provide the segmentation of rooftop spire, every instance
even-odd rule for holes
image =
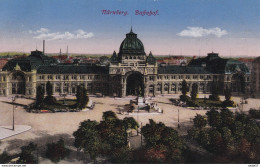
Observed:
[[[132,30],[132,25],[131,28],[130,32],[134,32]]]

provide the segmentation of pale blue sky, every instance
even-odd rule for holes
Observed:
[[[43,0],[0,0],[0,52],[7,51],[21,51],[28,52],[37,48],[42,50],[42,40],[46,39],[46,52],[52,53],[59,52],[59,47],[65,52],[67,44],[69,47],[69,51],[76,53],[95,53],[108,54],[114,51],[118,52],[120,44],[130,30],[131,24],[134,31],[142,41],[145,47],[146,54],[151,50],[155,54],[160,54],[167,55],[172,54],[177,55],[181,54],[186,55],[204,55],[208,52],[214,51],[226,56],[235,55],[239,55],[260,56],[260,0],[150,0]],[[102,14],[102,10],[121,11],[127,11],[129,15],[106,15]],[[146,16],[135,15],[136,10],[145,11],[158,11],[158,15],[154,16]]]

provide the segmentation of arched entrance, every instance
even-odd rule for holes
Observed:
[[[12,94],[25,94],[25,77],[23,73],[19,72],[16,72],[12,74],[11,78],[11,82]]]
[[[142,95],[143,97],[144,93],[144,86],[143,77],[141,73],[139,72],[132,72],[128,75],[127,79],[126,90],[126,95],[135,95],[133,96]]]
[[[245,79],[243,75],[239,73],[235,74],[234,74],[231,79],[231,88],[232,92],[243,92],[244,94],[245,90]]]

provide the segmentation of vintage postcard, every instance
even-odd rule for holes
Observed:
[[[7,166],[13,164],[52,164],[188,164],[251,164],[256,167],[260,160],[260,57],[260,0],[229,0],[97,0],[0,0],[0,165]]]

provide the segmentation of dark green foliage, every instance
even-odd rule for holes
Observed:
[[[188,136],[193,139],[196,140],[198,139],[200,131],[200,129],[194,127],[188,130]]]
[[[53,94],[53,86],[50,82],[49,80],[46,85],[46,90],[47,96],[52,96]]]
[[[20,158],[19,159],[17,162],[17,163],[22,164],[34,164],[38,163],[36,157],[37,151],[36,153],[37,149],[37,145],[31,142],[30,144],[26,146],[22,146],[21,149],[21,153],[19,155]]]
[[[252,120],[252,121],[249,122],[245,127],[245,136],[247,140],[251,142],[255,142],[259,137],[260,139],[260,129],[256,122]]]
[[[218,111],[212,109],[212,110],[207,112],[208,120],[209,124],[211,127],[210,129],[202,128],[203,129],[195,128],[189,129],[188,132],[189,137],[195,140],[202,146],[209,151],[217,155],[216,158],[216,162],[221,163],[254,163],[259,162],[260,158],[260,128],[255,121],[251,119],[246,114],[240,114],[236,113],[235,115],[227,109],[222,109],[220,114]]]
[[[118,118],[115,113],[116,112],[114,112],[110,110],[111,111],[107,111],[103,113],[102,120],[106,121],[115,119],[119,119]]]
[[[224,149],[225,149],[224,151],[229,154],[232,153],[234,153],[235,149],[235,142],[234,138],[230,129],[226,127],[223,127],[221,131],[223,141]]]
[[[224,148],[222,136],[221,134],[217,129],[213,128],[209,131],[210,143],[208,147],[208,149],[216,153],[220,153],[222,152]]]
[[[78,130],[73,133],[73,135],[75,138],[74,145],[78,150],[82,150],[87,154],[89,154],[91,159],[96,160],[97,155],[101,152],[101,139],[98,131],[97,128],[98,123],[95,121],[88,120],[80,123],[80,126]]]
[[[56,98],[54,97],[53,96],[53,86],[50,82],[49,80],[46,85],[46,89],[47,95],[44,99],[44,103],[46,104],[53,105],[51,104],[56,104],[57,102]]]
[[[133,129],[137,130],[139,126],[139,125],[136,120],[132,117],[126,117],[123,119],[123,123],[126,130],[129,129]]]
[[[248,123],[249,121],[250,123],[250,117],[249,119],[248,115],[244,114],[236,113],[236,116],[235,121],[239,121],[244,125]]]
[[[138,126],[137,122],[132,118],[126,118],[123,120],[119,120],[114,112],[108,111],[103,113],[103,120],[99,123],[92,121],[88,120],[81,123],[79,129],[73,133],[75,140],[74,145],[79,150],[83,150],[86,154],[90,155],[91,159],[95,160],[97,156],[102,155],[106,156],[110,162],[117,163],[128,163],[132,161],[132,157],[131,150],[127,146],[127,140],[128,142],[126,130],[128,129],[137,128]]]
[[[250,114],[252,118],[259,119],[260,119],[260,110],[252,109],[249,110],[249,114]]]
[[[61,160],[65,158],[69,155],[70,151],[66,148],[65,147],[64,141],[65,140],[61,139],[56,143],[49,143],[47,144],[46,157],[50,159],[53,162],[57,163]]]
[[[221,115],[220,114],[217,110],[213,108],[214,109],[212,109],[206,113],[208,120],[207,118],[209,125],[212,127],[217,127],[215,128],[220,127],[221,127],[222,123]]]
[[[189,102],[192,102],[189,96],[185,95],[180,95],[180,101],[187,102],[185,103]]]
[[[233,135],[236,140],[242,139],[244,135],[244,125],[241,123],[243,122],[237,121],[236,120],[232,126],[232,131]]]
[[[166,162],[181,162],[183,158],[183,151],[185,148],[185,146],[183,142],[179,136],[177,131],[170,127],[165,126],[163,123],[156,123],[152,120],[150,119],[148,124],[145,125],[142,129],[142,134],[144,137],[146,145],[145,154],[144,156],[149,160],[147,161],[154,162],[150,159],[154,159],[154,160],[159,163]]]
[[[234,115],[230,110],[226,109],[222,109],[220,113],[222,122],[222,127],[231,127],[231,126],[234,122],[235,121],[235,117]]]
[[[227,87],[224,89],[225,100],[228,101],[232,100],[231,99],[231,89]]]
[[[89,97],[88,97],[86,88],[82,85],[78,85],[77,88],[76,96],[77,100],[77,107],[81,109],[86,107],[87,104],[89,100]]]
[[[36,106],[38,107],[43,104],[44,96],[44,87],[41,85],[40,84],[37,88],[36,95]]]
[[[182,90],[182,95],[186,96],[188,89],[186,80],[183,80],[182,83],[182,87],[181,92]]]
[[[110,160],[112,163],[121,164],[131,163],[133,160],[132,154],[131,150],[127,147],[119,147],[121,148],[116,148],[111,151],[109,156],[110,158]]]
[[[191,96],[191,100],[194,101],[196,100],[198,93],[198,85],[195,83],[193,83],[192,86],[192,90],[190,96]]]
[[[209,97],[210,100],[213,100],[218,101],[219,99],[219,91],[217,83],[213,82],[211,88],[211,95]]]
[[[197,114],[193,120],[194,124],[194,126],[200,129],[206,126],[207,125],[207,121],[206,117],[201,115]]]
[[[1,154],[0,155],[0,164],[5,164],[9,162],[11,162],[9,161],[13,158],[5,151]]]
[[[147,146],[151,146],[159,144],[161,141],[161,134],[163,130],[164,130],[166,126],[163,123],[159,122],[158,124],[151,119],[149,119],[149,124],[147,124],[141,128],[143,129],[141,130],[146,142],[146,143]]]
[[[234,105],[234,101],[231,100],[231,89],[227,87],[224,89],[225,100],[222,102],[222,107],[225,107],[223,108],[228,107],[233,107]]]
[[[198,140],[198,143],[207,148],[210,144],[210,138],[209,134],[207,130],[201,130],[199,134],[198,138],[197,142]]]
[[[225,100],[222,102],[222,106],[223,108],[230,107],[234,107],[235,104],[234,101],[230,100],[230,101]]]

